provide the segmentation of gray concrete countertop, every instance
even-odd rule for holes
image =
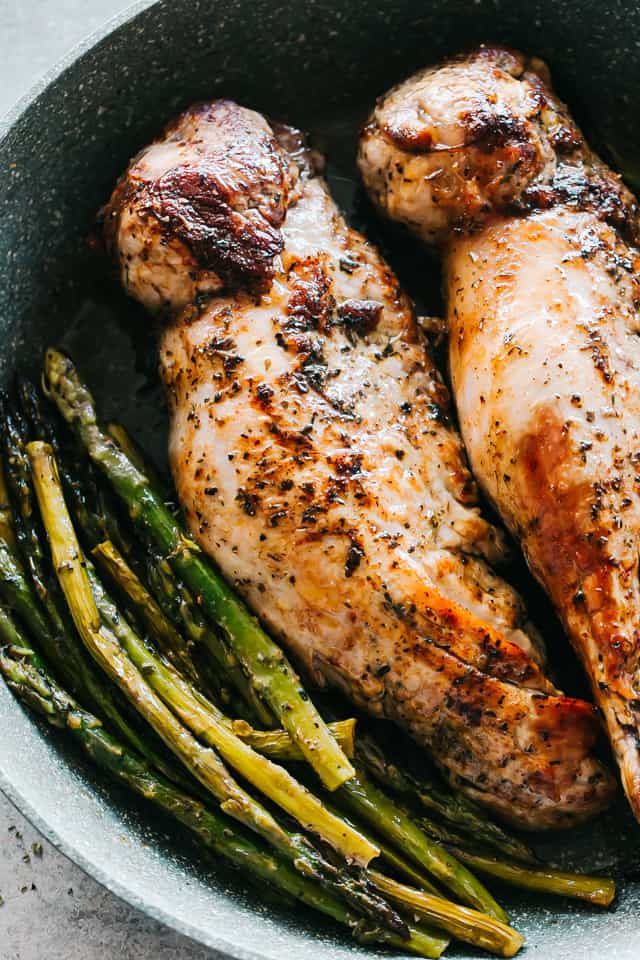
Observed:
[[[212,960],[214,954],[175,934],[122,903],[72,864],[33,829],[0,793],[0,960],[135,960]],[[0,0],[0,116],[46,71],[76,43],[114,14],[128,5],[126,0]]]

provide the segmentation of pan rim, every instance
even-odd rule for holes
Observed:
[[[38,812],[37,795],[26,786],[18,785],[0,756],[0,789],[14,806],[58,849],[71,861],[121,900],[170,929],[235,960],[264,960],[267,955],[261,948],[259,940],[254,940],[255,947],[237,943],[214,932],[213,924],[209,927],[190,923],[169,909],[152,902],[147,891],[137,886],[134,877],[129,882],[115,875],[110,869],[109,862],[83,853],[73,838],[61,832],[61,827],[51,827],[47,814]],[[52,85],[64,83],[67,71],[122,29],[127,30],[140,18],[152,9],[170,5],[167,0],[136,0],[101,25],[76,44],[34,83],[23,96],[14,103],[0,120],[0,148],[12,136],[17,125],[22,122]],[[346,939],[340,943],[342,957],[348,950],[353,957],[364,957],[364,952]],[[15,703],[16,710],[23,716],[24,723],[29,725],[30,717]],[[313,930],[309,930],[308,951],[314,951]],[[600,918],[603,922],[613,920],[613,915],[602,914]],[[367,950],[369,957],[378,956],[377,951]],[[220,888],[220,898],[226,898],[226,892]],[[256,919],[263,923],[260,913],[256,910]],[[326,949],[320,946],[318,951],[324,955]],[[46,734],[39,733],[39,737],[46,740]],[[534,943],[529,943],[529,949],[535,949]],[[8,698],[13,701],[10,692],[6,691]],[[227,936],[234,936],[233,929]]]

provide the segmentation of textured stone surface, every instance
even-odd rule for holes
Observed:
[[[127,5],[127,0],[33,0],[24,3],[17,0],[0,0],[0,52],[2,59],[0,94],[0,116],[39,78],[52,67],[70,48]]]
[[[5,960],[132,960],[209,960],[214,954],[146,917],[124,903],[72,864],[30,825],[5,799],[0,800],[0,893],[4,901],[0,911],[0,956]]]

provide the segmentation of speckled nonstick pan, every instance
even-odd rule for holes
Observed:
[[[120,295],[103,262],[88,250],[86,241],[93,215],[132,153],[158,132],[164,121],[192,100],[226,95],[310,130],[330,158],[334,192],[360,224],[369,217],[354,185],[353,159],[358,127],[376,95],[418,67],[445,54],[486,39],[511,44],[548,59],[559,90],[594,140],[632,174],[640,149],[637,97],[640,90],[640,5],[634,0],[553,0],[503,3],[498,0],[376,0],[358,3],[323,0],[281,3],[268,0],[173,0],[133,8],[76,51],[14,110],[0,136],[0,382],[7,382],[17,365],[37,371],[44,345],[55,340],[69,346],[98,394],[105,411],[145,434],[162,458],[165,434],[164,415],[154,372],[154,350],[146,318]],[[139,908],[228,956],[302,960],[375,955],[306,910],[285,914],[216,863],[203,859],[188,838],[149,809],[98,777],[61,738],[31,719],[0,683],[0,787],[55,844],[101,882]],[[527,936],[526,956],[554,960],[584,960],[607,956],[620,960],[636,960],[640,954],[640,884],[631,879],[640,857],[640,835],[622,805],[585,830],[540,842],[560,862],[611,869],[625,876],[616,908],[610,912],[533,897],[504,894],[516,924]],[[391,240],[392,259],[413,292],[434,286],[426,307],[437,308],[437,283],[408,245]],[[542,628],[561,650],[565,645],[543,600],[535,593]],[[386,246],[390,239],[373,221],[366,228]],[[450,956],[472,957],[464,947],[455,947]],[[576,684],[569,668],[564,686]]]

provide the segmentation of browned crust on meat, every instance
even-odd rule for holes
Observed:
[[[136,178],[136,163],[143,155],[136,157],[98,217],[103,224],[107,249],[114,252],[120,210],[134,199],[138,209],[158,222],[166,239],[176,238],[185,244],[201,268],[215,271],[230,289],[245,288],[258,293],[268,288],[273,278],[275,258],[284,250],[281,228],[297,180],[301,173],[313,174],[313,163],[302,134],[293,128],[280,125],[275,132],[258,129],[235,103],[225,100],[193,105],[167,127],[160,140],[179,140],[184,124],[196,119],[215,124],[220,136],[216,147],[168,170],[154,181]]]
[[[460,142],[453,147],[434,142],[432,133],[419,111],[408,121],[404,110],[398,123],[394,119],[380,122],[376,111],[363,130],[362,140],[380,135],[408,156],[441,152],[451,155],[466,150],[465,160],[454,176],[478,182],[492,199],[479,208],[472,203],[468,209],[459,209],[451,224],[459,232],[469,231],[492,214],[524,214],[561,205],[592,213],[618,230],[625,240],[636,243],[640,240],[640,212],[635,198],[622,181],[589,147],[581,131],[572,119],[566,106],[551,89],[548,69],[542,61],[503,47],[484,45],[471,53],[455,57],[442,66],[484,61],[493,69],[497,87],[501,76],[507,75],[527,86],[527,111],[517,116],[491,95],[475,105],[474,110],[459,116]],[[538,144],[543,141],[550,145],[557,160],[554,176],[549,180],[541,161]],[[515,197],[505,187],[516,172],[519,180],[529,181],[528,187]],[[387,93],[378,103],[379,110],[402,89],[402,84]],[[460,198],[464,201],[466,193],[458,188]],[[470,200],[475,196],[472,190],[467,192]]]
[[[487,103],[478,110],[461,115],[461,141],[454,149],[464,149],[475,144],[488,151],[501,150],[522,162],[526,159],[528,131],[525,119],[492,109],[492,104]],[[399,124],[393,121],[382,124],[379,128],[383,135],[402,150],[411,153],[428,153],[436,151],[449,151],[453,148],[436,143],[428,126],[418,124]],[[525,72],[527,61],[523,54],[503,48],[483,47],[472,55],[474,59],[485,59],[495,63],[496,68],[519,80]],[[527,119],[533,119],[547,103],[542,83],[536,75],[534,83],[536,93]],[[450,63],[465,63],[469,58],[469,54],[462,54],[452,59]],[[395,94],[395,87],[380,100],[381,104]],[[371,121],[364,129],[374,131],[377,126],[375,121]]]
[[[530,429],[520,442],[522,489],[534,518],[529,530],[523,531],[524,543],[534,542],[535,565],[546,571],[545,579],[552,589],[555,602],[561,610],[587,615],[602,658],[600,663],[608,684],[620,682],[620,693],[629,696],[628,678],[635,675],[640,638],[640,627],[630,636],[619,628],[617,583],[623,585],[626,579],[637,576],[637,566],[626,573],[619,557],[611,550],[610,539],[617,516],[623,515],[625,491],[616,482],[615,477],[597,482],[581,477],[575,465],[581,458],[569,424],[561,422],[553,410],[542,408],[536,415]],[[596,693],[604,694],[608,691],[596,683]],[[588,664],[590,658],[580,651]]]

